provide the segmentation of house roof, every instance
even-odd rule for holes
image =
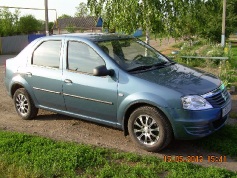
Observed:
[[[62,29],[66,28],[70,26],[85,29],[89,29],[97,27],[102,27],[102,19],[94,16],[88,16],[86,17],[74,17],[59,19],[57,20],[57,27],[61,29]],[[54,30],[56,27],[56,26],[54,26]]]

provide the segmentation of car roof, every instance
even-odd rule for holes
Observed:
[[[70,33],[72,34],[68,34],[54,35],[50,36],[51,38],[56,37],[64,37],[77,38],[81,38],[96,42],[102,41],[106,41],[122,39],[129,39],[134,38],[133,36],[121,34],[111,33]]]
[[[134,38],[133,36],[121,34],[111,33],[70,33],[68,34],[64,34],[48,36],[49,38],[60,37],[64,37],[77,38],[81,38],[86,39],[88,40],[97,42],[98,41],[107,41],[112,40],[125,39],[129,39]]]

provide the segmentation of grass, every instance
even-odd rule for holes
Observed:
[[[235,159],[237,159],[237,141],[236,143],[237,137],[237,125],[233,126],[231,125],[227,125],[221,129],[214,134],[213,134],[208,137],[202,139],[198,141],[195,141],[196,145],[203,148],[208,150],[217,152],[224,155],[228,155],[234,158]]]
[[[233,177],[237,177],[237,172],[233,172],[222,169],[211,167],[203,167],[189,163],[182,163],[176,162],[170,163],[153,156],[142,156],[131,153],[126,153],[92,146],[73,143],[59,142],[44,138],[17,133],[13,133],[0,130],[0,178],[14,177],[23,178],[27,177],[31,178],[72,177],[143,177],[167,177],[171,178],[176,177],[221,177],[225,178]],[[237,126],[231,126],[227,125],[216,133],[206,138],[194,142],[197,146],[208,150],[217,152],[223,155],[228,155],[234,158],[237,158]],[[237,56],[237,45],[231,48],[231,67],[237,68],[236,62]],[[196,46],[194,50],[199,50]]]
[[[237,119],[237,112],[232,110],[230,113],[230,118],[235,119]]]
[[[142,156],[131,153],[125,153],[98,147],[91,146],[72,143],[59,142],[44,138],[17,133],[13,133],[4,131],[0,131],[0,177],[17,177],[21,178],[25,177],[34,178],[38,177],[42,178],[65,177],[140,177],[201,177],[237,177],[237,172],[233,172],[222,169],[211,167],[203,167],[189,163],[165,162],[161,159],[151,156]]]
[[[230,54],[231,52],[230,56],[231,54],[231,64],[236,70],[237,68],[237,44],[236,46],[232,46],[231,50]]]

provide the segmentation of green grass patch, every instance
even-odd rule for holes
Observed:
[[[237,119],[237,112],[231,111],[230,114],[230,118]]]
[[[234,46],[230,49],[232,50],[232,54],[233,56],[237,56],[237,46]]]
[[[153,156],[142,156],[131,153],[118,152],[113,150],[80,144],[54,141],[49,139],[23,134],[0,131],[0,177],[25,177],[34,178],[38,177],[42,178],[65,177],[135,177],[190,177],[190,175],[193,177],[237,177],[237,173],[232,172],[222,169],[211,167],[207,168],[189,163],[169,163],[157,158]]]
[[[230,55],[231,59],[230,61],[232,68],[237,69],[237,46],[232,46],[230,51]]]
[[[200,141],[200,140],[196,142],[197,145],[201,147],[211,151],[215,151],[219,153],[224,155],[228,155],[236,159],[237,159],[237,125],[233,126],[234,125],[226,125],[221,129],[208,137],[204,138]]]

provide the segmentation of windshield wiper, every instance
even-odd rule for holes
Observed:
[[[152,66],[157,66],[155,67],[159,66],[163,66],[167,64],[167,62],[159,62],[161,63],[157,63]]]
[[[152,65],[147,65],[143,66],[145,65],[135,67],[131,69],[128,70],[128,72],[132,72],[142,70],[152,69],[162,67],[166,67],[166,66],[174,64],[176,62],[159,62],[161,63],[157,63]]]
[[[168,66],[176,63],[174,62],[160,62],[162,63],[157,63],[152,66],[157,67],[159,67]]]
[[[138,66],[134,68],[128,70],[128,72],[132,72],[141,70],[145,70],[149,69],[153,67],[154,66],[150,65],[148,66]]]

